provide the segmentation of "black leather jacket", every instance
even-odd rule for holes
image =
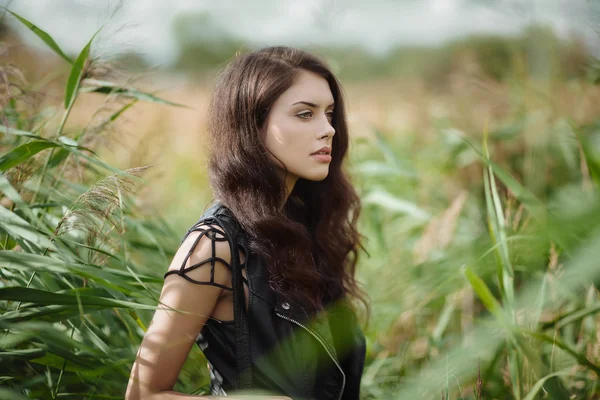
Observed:
[[[231,212],[219,202],[215,202],[202,216],[196,226],[203,222],[209,222],[221,226],[227,234],[236,238],[235,243],[246,251],[246,260],[242,267],[246,268],[249,297],[247,319],[251,365],[252,388],[264,389],[296,399],[341,400],[359,399],[360,383],[363,371],[366,347],[363,333],[353,313],[341,301],[329,307],[327,315],[307,315],[302,308],[287,299],[281,297],[271,289],[268,283],[268,271],[264,261],[259,257],[247,251],[246,238]],[[197,343],[205,354],[211,370],[211,394],[226,395],[236,388],[236,334],[234,321],[221,322],[209,319],[197,339]]]

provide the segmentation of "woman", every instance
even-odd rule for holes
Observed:
[[[239,389],[262,390],[261,399],[358,399],[365,354],[365,340],[355,316],[356,299],[369,308],[354,278],[360,239],[356,224],[360,210],[359,199],[342,169],[349,142],[343,98],[339,82],[320,59],[299,49],[277,46],[239,55],[227,66],[218,78],[209,109],[209,131],[211,140],[209,170],[211,184],[216,200],[187,233],[166,274],[160,300],[161,306],[156,312],[139,349],[127,390],[127,399],[197,399],[171,391],[181,368],[194,342],[199,345],[209,362],[212,395],[241,398]]]

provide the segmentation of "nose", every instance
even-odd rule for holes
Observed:
[[[323,130],[319,136],[319,140],[325,138],[329,139],[334,136],[335,132],[335,130],[332,125],[326,117],[325,121],[325,125]]]

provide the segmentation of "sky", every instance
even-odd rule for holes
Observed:
[[[533,22],[544,22],[552,25],[558,35],[566,36],[575,31],[584,37],[596,54],[600,55],[600,1],[596,0],[217,0],[0,0],[0,4],[8,7],[48,32],[66,52],[76,54],[100,27],[105,26],[95,44],[97,51],[105,53],[137,51],[154,64],[168,64],[177,57],[177,49],[172,23],[177,16],[201,12],[207,12],[222,30],[256,45],[286,44],[291,45],[328,44],[361,45],[375,54],[382,54],[397,45],[436,45],[449,40],[476,33],[516,34],[525,26]],[[13,20],[12,24],[32,46],[44,48],[42,42]]]

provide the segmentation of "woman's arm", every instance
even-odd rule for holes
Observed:
[[[186,395],[172,391],[180,371],[198,335],[207,319],[211,314],[223,290],[219,287],[210,285],[200,285],[190,282],[178,275],[173,274],[166,277],[162,290],[158,307],[139,348],[131,373],[126,393],[126,400],[179,400],[208,398],[218,399],[223,397]],[[219,257],[230,264],[231,256],[228,243],[216,241],[214,253],[211,241],[206,235],[195,246],[184,267],[188,267],[213,257]],[[181,245],[169,267],[169,270],[180,268],[201,232],[192,232]],[[229,287],[231,283],[231,272],[222,262],[215,262],[214,282]],[[210,263],[186,272],[188,277],[201,282],[210,282]],[[273,397],[273,399],[289,399],[286,397]],[[168,308],[179,310],[187,313],[177,312]]]

